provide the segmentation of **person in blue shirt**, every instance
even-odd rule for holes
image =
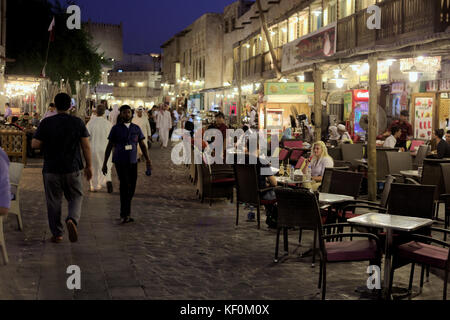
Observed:
[[[139,144],[146,160],[147,170],[151,170],[152,165],[147,148],[144,143],[145,138],[139,126],[132,123],[132,114],[131,107],[127,105],[123,105],[120,109],[120,117],[121,121],[112,128],[108,138],[109,142],[105,153],[105,157],[102,172],[106,175],[108,171],[107,163],[114,147],[113,160],[120,183],[120,195],[121,209],[120,214],[123,224],[135,221],[131,217],[131,203],[135,193],[137,178],[138,167],[137,154],[137,145]]]
[[[9,161],[8,157],[4,151],[0,147],[0,216],[6,216],[10,207],[11,195],[10,189],[9,174]]]

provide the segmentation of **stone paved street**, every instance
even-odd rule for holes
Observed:
[[[311,268],[311,258],[300,258],[294,252],[298,239],[298,232],[292,232],[290,239],[291,256],[280,264],[273,264],[275,232],[266,228],[264,222],[261,230],[257,230],[255,223],[245,221],[245,216],[241,216],[241,224],[235,229],[235,207],[226,200],[214,202],[212,207],[197,200],[194,186],[188,181],[188,172],[185,167],[172,165],[169,150],[162,150],[158,146],[150,149],[154,164],[153,176],[149,178],[144,175],[144,166],[140,165],[140,171],[137,192],[133,205],[134,224],[119,225],[119,199],[117,178],[114,177],[114,194],[86,192],[81,223],[79,227],[79,243],[71,244],[66,236],[62,245],[49,242],[50,234],[47,223],[40,160],[32,160],[25,169],[21,185],[24,232],[17,231],[16,220],[10,214],[4,226],[10,262],[8,266],[0,266],[0,299],[213,299],[279,299],[286,300],[321,299],[317,287],[319,268]],[[327,299],[363,299],[368,298],[354,291],[367,283],[366,263],[329,265]],[[423,293],[414,299],[441,299],[443,281],[432,273]],[[67,289],[66,284],[67,277],[66,268],[70,265],[77,265],[81,267],[82,289],[74,292]],[[409,266],[396,271],[396,285],[407,286],[409,275]],[[304,247],[309,248],[312,238],[311,232],[305,231]],[[418,291],[419,275],[417,271],[414,289]]]

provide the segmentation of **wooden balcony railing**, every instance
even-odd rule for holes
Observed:
[[[449,20],[450,0],[386,0],[378,4],[382,13],[380,30],[369,30],[366,25],[368,19],[370,15],[364,10],[338,21],[337,50],[342,51],[358,47],[362,47],[379,44],[387,44],[400,39],[409,38],[417,35],[430,34],[438,32],[443,32],[449,25]]]
[[[379,44],[388,44],[402,39],[445,31],[450,25],[450,0],[386,0],[377,4],[380,8],[382,13],[380,30],[369,30],[367,27],[367,21],[371,14],[367,14],[367,10],[362,10],[350,16],[339,20],[337,24],[337,51],[343,51],[360,47],[364,47],[373,46]],[[242,62],[242,69],[243,79],[262,76],[265,72],[273,70],[272,60],[269,52],[267,52]],[[281,65],[282,53],[282,46],[275,49],[278,64]],[[239,73],[239,63],[235,63],[234,79],[237,80]]]

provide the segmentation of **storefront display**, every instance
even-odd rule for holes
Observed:
[[[435,94],[414,94],[413,97],[413,103],[414,107],[413,114],[414,118],[413,122],[414,126],[414,138],[422,140],[429,140],[432,138],[432,134],[434,127],[433,120],[435,104]]]
[[[396,83],[392,83],[391,88],[391,97],[390,101],[391,105],[391,114],[392,118],[397,119],[401,116],[400,115],[401,111],[406,110],[407,110],[407,101],[408,103],[407,93],[405,90],[405,83],[403,82],[400,82]]]
[[[314,84],[309,82],[303,83],[293,82],[289,83],[275,82],[265,83],[265,96],[259,102],[259,128],[276,129],[283,130],[286,128],[291,126],[291,120],[290,116],[296,116],[304,114],[310,119],[311,113],[311,108],[313,104]]]
[[[344,98],[344,115],[345,119],[349,121],[350,127],[349,133],[352,135],[357,135],[361,137],[365,136],[366,132],[359,124],[361,119],[364,115],[368,115],[369,109],[369,90],[352,90],[345,93]]]

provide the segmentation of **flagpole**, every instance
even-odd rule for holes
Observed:
[[[45,64],[44,65],[42,74],[45,79],[46,76],[46,68],[48,60],[49,51],[51,39],[51,34],[49,37],[47,49],[45,61]]]
[[[55,17],[53,17],[53,18],[48,31],[50,32],[49,37],[47,49],[46,54],[45,63],[42,71],[42,75],[45,79],[46,75],[46,68],[48,61],[48,57],[49,53],[50,43],[53,41],[55,24]]]

